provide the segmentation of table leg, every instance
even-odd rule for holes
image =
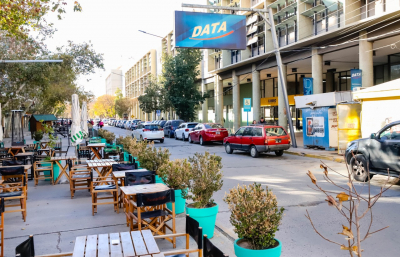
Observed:
[[[100,153],[99,154],[99,149],[95,148],[96,147],[91,147],[91,149],[94,154],[93,158],[91,159],[93,160],[97,158],[100,159],[102,159]]]
[[[66,171],[68,167],[68,163],[67,161],[65,167],[62,167],[61,163],[58,161],[56,161],[56,163],[59,167],[61,171],[55,182],[56,185],[61,178],[63,174],[64,174],[69,182],[70,178],[67,172]]]

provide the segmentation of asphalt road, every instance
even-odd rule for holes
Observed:
[[[347,243],[343,235],[338,235],[342,230],[342,224],[346,225],[344,218],[332,207],[325,202],[325,195],[310,188],[314,186],[306,174],[308,170],[312,171],[323,188],[337,193],[344,191],[323,180],[320,160],[304,157],[285,154],[279,158],[273,154],[262,154],[259,158],[253,159],[246,153],[235,152],[231,155],[226,154],[223,146],[219,144],[202,146],[167,138],[163,143],[156,142],[154,146],[168,148],[172,158],[187,158],[197,152],[203,153],[207,151],[218,155],[222,157],[224,179],[224,184],[221,190],[213,195],[220,208],[217,218],[217,229],[232,240],[237,238],[232,226],[229,221],[230,213],[227,205],[223,201],[225,193],[239,184],[249,184],[256,182],[269,187],[277,197],[278,204],[286,209],[282,223],[276,236],[282,243],[283,249],[282,256],[319,256],[348,256],[348,252],[340,250],[340,246],[327,242],[315,233],[305,215],[307,209],[310,214],[316,227],[322,235],[341,244]],[[398,256],[400,248],[399,239],[400,225],[397,221],[400,213],[400,185],[395,185],[387,191],[373,208],[373,224],[370,231],[378,230],[383,227],[389,226],[389,228],[381,232],[374,234],[362,243],[363,256]],[[346,165],[330,161],[324,161],[329,167],[339,173],[330,172],[330,177],[339,185],[345,187],[347,181],[339,174],[347,174]],[[377,176],[372,179],[371,194],[380,193],[380,186],[384,184],[387,178],[383,176]],[[130,131],[106,126],[105,128],[113,132],[117,135],[131,135]],[[366,183],[354,183],[357,190],[365,194],[369,191]],[[361,224],[363,234],[367,230],[369,215],[366,216]],[[359,208],[364,209],[365,205],[361,204]],[[233,250],[229,246],[228,253]]]

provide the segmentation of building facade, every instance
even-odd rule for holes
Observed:
[[[110,74],[107,77],[105,83],[106,81],[106,94],[109,95],[115,95],[116,90],[119,89],[122,91],[123,89],[123,75],[122,70],[118,69],[112,69]]]

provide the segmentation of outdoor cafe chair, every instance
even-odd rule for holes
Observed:
[[[154,184],[155,182],[155,173],[151,171],[142,171],[140,172],[125,172],[125,176],[124,185],[127,186],[131,186],[143,184]]]
[[[130,231],[134,230],[134,220],[136,223],[138,230],[150,229],[153,234],[164,235],[166,234],[166,229],[169,229],[174,235],[175,231],[175,197],[174,190],[170,189],[162,192],[141,194],[136,194],[136,203],[130,199],[130,204],[134,207],[132,212],[128,211],[129,216],[131,220],[131,226]],[[176,247],[176,241],[174,237],[172,240],[169,238],[165,238],[172,243],[174,248]],[[168,209],[166,205],[168,203],[172,203],[172,211]],[[168,221],[172,221],[172,227],[167,224]]]
[[[120,171],[129,170],[133,170],[137,169],[137,164],[133,163],[120,163],[118,164],[112,164],[112,171]]]
[[[3,185],[6,185],[10,187],[18,186],[25,187],[26,194],[28,190],[28,187],[27,178],[24,167],[20,166],[6,166],[4,167],[0,167],[0,173],[2,177],[3,181],[4,179]],[[27,194],[25,195],[27,199]]]
[[[204,235],[203,240],[203,257],[228,257],[228,255],[224,254],[221,250],[212,244],[212,242],[208,239],[207,235]]]
[[[33,167],[34,165],[34,176],[35,186],[39,185],[38,184],[38,181],[41,180],[50,179],[52,185],[54,185],[53,166],[53,162],[49,161],[35,161]],[[45,174],[45,172],[48,172],[48,174]]]
[[[203,257],[203,242],[202,229],[199,225],[199,222],[192,218],[188,215],[186,215],[186,228],[185,233],[180,233],[161,235],[157,235],[153,237],[156,239],[166,239],[170,241],[172,237],[174,241],[177,237],[181,237],[186,236],[186,249],[179,249],[168,251],[163,253],[165,257],[186,257],[190,253],[198,253],[198,257]],[[195,241],[198,249],[190,249],[189,242],[191,236]],[[204,255],[204,257],[214,257],[211,255]],[[219,255],[214,256],[219,257]]]
[[[4,198],[0,198],[0,212],[1,218],[0,231],[1,235],[0,240],[1,238],[0,246],[1,250],[0,251],[0,256],[4,256]]]
[[[68,256],[72,256],[72,252],[70,253],[62,253],[43,255],[41,256],[35,255],[34,242],[33,235],[30,235],[29,238],[17,246],[15,250],[15,256],[18,257],[55,257]]]
[[[91,171],[91,169],[86,166],[76,165],[78,166],[72,166],[72,168],[70,168],[70,183],[71,199],[74,197],[75,191],[80,190],[87,190],[90,192],[91,187],[91,182],[93,179],[93,175]]]
[[[118,199],[118,183],[114,180],[99,180],[97,181],[92,181],[91,184],[90,189],[92,197],[92,215],[94,216],[95,213],[97,213],[97,206],[99,205],[112,204],[114,205],[114,211],[118,212],[119,214]],[[99,193],[111,193],[111,196],[107,196],[99,197],[98,196]],[[112,201],[102,202],[98,202],[98,200],[109,200],[107,199],[112,199]]]
[[[24,176],[25,176],[23,167],[6,167],[9,168],[14,168],[12,169],[15,173],[15,168],[19,168],[18,169],[20,173],[22,170],[22,174],[20,174],[20,178],[22,182],[4,183],[0,185],[0,198],[4,198],[4,200],[8,201],[17,200],[21,203],[18,204],[9,204],[4,206],[7,208],[4,212],[5,213],[17,212],[21,212],[23,220],[26,221],[26,187],[25,185],[21,185],[21,183],[25,183],[25,181]],[[18,209],[9,210],[8,211],[8,207],[18,207],[20,206],[22,208]]]

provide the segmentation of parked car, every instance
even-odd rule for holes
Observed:
[[[112,126],[112,123],[117,119],[112,118],[110,119],[109,120],[108,125]]]
[[[184,122],[183,120],[168,120],[165,124],[163,128],[164,132],[164,136],[166,136],[170,138],[174,136],[174,133],[176,129],[180,124]]]
[[[142,141],[143,140],[153,141],[156,140],[160,141],[160,143],[164,143],[164,135],[163,130],[159,125],[150,123],[146,123],[142,124],[140,122],[134,130],[133,129],[132,136],[134,138],[136,138]]]
[[[399,160],[400,156],[400,120],[386,125],[382,129],[375,133],[372,133],[369,138],[366,138],[355,140],[349,143],[345,152],[346,160],[350,167],[356,180],[363,182],[367,181],[377,174],[382,175],[388,175],[388,168],[390,175],[399,176],[400,170],[400,164]],[[368,167],[369,169],[369,176],[368,173]]]
[[[193,130],[193,128],[199,123],[195,122],[186,122],[188,123],[183,123],[179,125],[177,129],[176,128],[175,133],[174,135],[175,139],[181,139],[184,141],[186,141],[189,137],[189,132]]]
[[[236,133],[229,136],[224,139],[224,143],[225,149],[227,154],[232,154],[234,150],[250,152],[250,155],[254,158],[258,157],[259,153],[266,152],[274,152],[278,156],[282,156],[284,150],[290,149],[290,137],[284,128],[280,126],[266,125],[257,125],[253,126],[245,126],[240,128]]]
[[[110,119],[104,119],[102,120],[104,124],[108,124],[109,120]]]
[[[224,138],[228,136],[228,132],[221,124],[213,123],[198,123],[189,134],[188,139],[189,143],[193,143],[198,142],[202,145],[204,145],[208,142],[223,142]]]
[[[165,120],[161,120],[158,125],[161,125],[159,126],[164,127],[164,125],[165,125],[167,121]]]
[[[124,125],[124,129],[130,129],[131,122],[133,122],[131,120],[127,120],[125,124]]]

